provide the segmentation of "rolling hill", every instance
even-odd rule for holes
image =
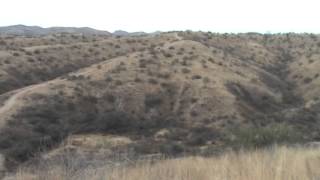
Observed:
[[[36,37],[9,36],[1,35],[0,43],[0,152],[5,158],[4,166],[11,169],[24,162],[28,162],[40,153],[43,158],[53,159],[67,152],[84,155],[89,163],[95,159],[101,159],[112,156],[114,152],[130,152],[138,155],[159,154],[174,156],[185,154],[193,154],[208,155],[218,153],[227,148],[254,147],[266,146],[275,143],[296,143],[320,140],[320,98],[319,56],[320,48],[320,37],[312,34],[284,34],[266,35],[253,33],[241,34],[220,34],[186,31],[188,32],[171,32],[139,36],[77,35],[72,33],[64,36],[53,34]]]

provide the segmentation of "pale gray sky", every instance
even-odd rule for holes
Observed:
[[[311,32],[320,33],[320,19],[319,0],[1,0],[0,7],[0,26],[4,26],[18,24],[33,25],[37,25],[45,27],[58,26],[72,26],[79,27],[86,26],[111,31],[120,29],[132,32],[135,31],[143,31],[150,32],[160,30],[160,31],[179,30],[196,30],[219,32],[265,32],[269,31],[274,32]]]

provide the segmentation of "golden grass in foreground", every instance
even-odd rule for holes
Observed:
[[[146,163],[138,164],[132,167],[121,167],[115,168],[87,169],[75,174],[71,177],[67,172],[53,166],[49,172],[36,172],[36,175],[31,175],[25,172],[21,171],[16,175],[14,179],[22,180],[37,179],[59,180],[62,179],[88,179],[96,180],[100,179],[113,180],[290,180],[316,180],[320,179],[320,149],[311,149],[278,147],[273,149],[238,153],[230,152],[218,157],[209,158],[195,157],[191,157],[178,159],[166,160],[161,161],[155,164]]]

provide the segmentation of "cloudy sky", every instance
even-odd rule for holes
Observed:
[[[158,30],[162,31],[177,30],[196,30],[219,32],[295,32],[309,32],[320,33],[320,19],[319,0],[218,0],[111,0],[1,0],[0,19],[0,26],[4,26],[16,24],[37,25],[45,27],[58,26],[69,26],[82,27],[86,26],[111,31],[122,29],[130,32],[139,31],[153,32]]]

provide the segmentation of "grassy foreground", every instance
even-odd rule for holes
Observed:
[[[175,159],[159,160],[159,162],[153,163],[147,162],[137,163],[131,166],[107,167],[90,169],[89,168],[71,174],[66,168],[56,167],[50,167],[48,171],[38,171],[33,168],[33,172],[21,169],[15,176],[10,178],[18,180],[36,180],[41,179],[56,180],[71,179],[110,180],[316,180],[320,179],[320,149],[293,148],[281,147],[277,147],[267,150],[258,150],[246,152],[229,152],[217,157],[206,158],[200,157],[190,157]]]

